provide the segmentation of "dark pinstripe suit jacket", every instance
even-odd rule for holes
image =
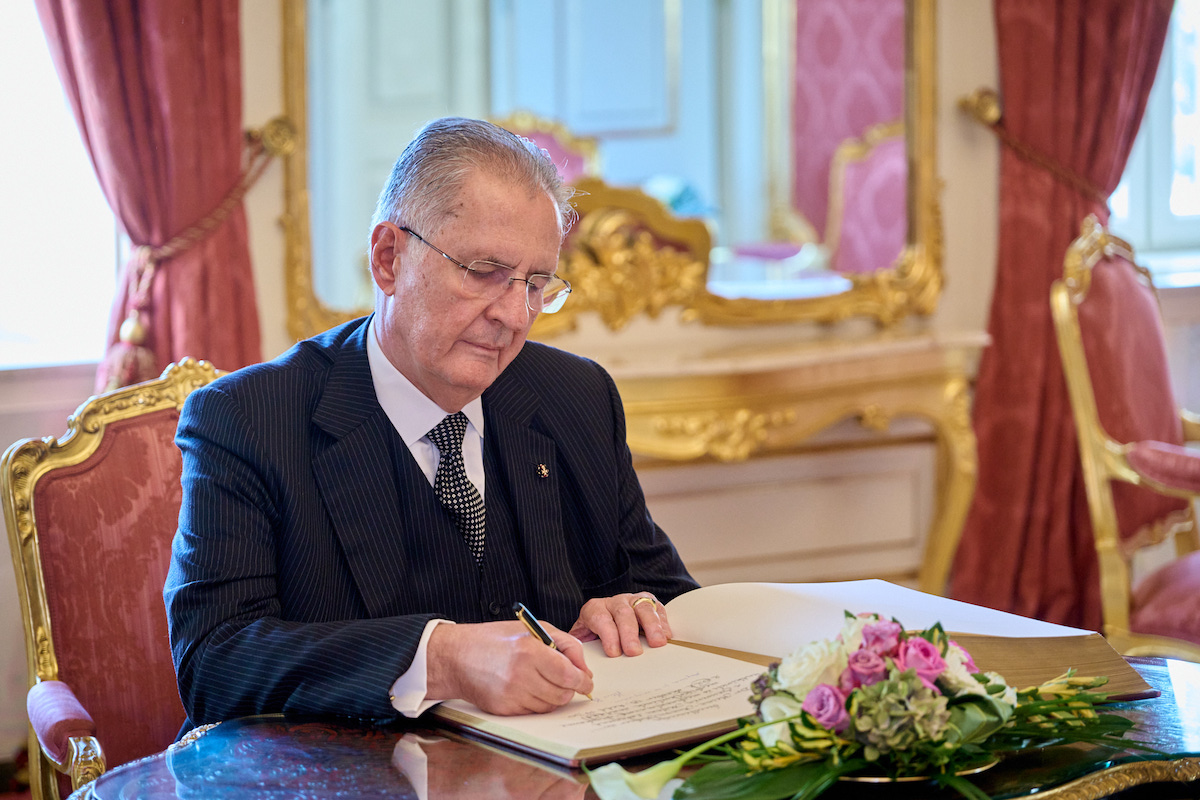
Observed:
[[[376,399],[366,354],[364,317],[300,343],[275,361],[239,370],[191,394],[183,410],[176,439],[183,455],[183,502],[164,594],[181,697],[192,724],[272,711],[393,717],[387,690],[407,670],[427,620],[438,617],[483,621],[460,596],[480,578],[460,541],[442,551],[412,543],[433,526],[446,524],[444,512],[411,499],[428,488],[397,474],[397,465],[417,467]],[[611,377],[594,363],[533,342],[529,343],[483,395],[486,445],[511,499],[515,537],[538,611],[559,628],[571,625],[585,599],[649,589],[665,601],[695,586],[671,544],[647,512],[625,440],[623,409]]]

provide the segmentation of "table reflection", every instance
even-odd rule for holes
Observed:
[[[72,800],[166,800],[170,798],[398,798],[404,800],[453,800],[459,798],[575,800],[594,797],[582,772],[563,769],[412,722],[382,726],[352,721],[317,721],[272,715],[229,720],[154,756],[115,768],[72,796]],[[1129,659],[1148,682],[1162,693],[1159,698],[1114,704],[1109,709],[1136,721],[1136,737],[1159,748],[1165,755],[1148,755],[1081,745],[1062,746],[1008,755],[998,766],[978,776],[973,782],[992,798],[1051,797],[1095,800],[1143,783],[1175,781],[1166,793],[1173,798],[1200,785],[1200,665],[1155,659]],[[927,797],[927,785],[872,786],[872,800]],[[861,784],[843,784],[833,787],[822,800],[851,800],[864,796]],[[648,756],[627,765],[634,770],[653,763],[660,757]]]
[[[812,243],[801,245],[778,243],[735,248],[717,247],[711,251],[707,288],[713,294],[732,299],[784,300],[836,296],[852,288],[853,284],[848,278],[829,269],[827,252],[819,245]]]
[[[1175,696],[1179,719],[1185,723],[1181,731],[1181,743],[1184,750],[1192,752],[1200,752],[1200,664],[1173,660],[1168,662],[1168,672]]]
[[[539,798],[543,800],[580,800],[587,792],[587,785],[577,773],[565,773],[537,762],[498,752],[482,745],[444,737],[406,733],[396,742],[391,763],[411,784],[417,797],[426,800],[466,797],[495,798]]]

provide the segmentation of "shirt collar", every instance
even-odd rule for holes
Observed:
[[[414,443],[423,437],[446,416],[447,412],[427,396],[393,365],[384,353],[378,340],[373,316],[367,334],[367,355],[377,399],[391,422],[407,446],[411,449]],[[482,439],[484,431],[484,419],[481,396],[471,401],[462,409],[478,436]]]

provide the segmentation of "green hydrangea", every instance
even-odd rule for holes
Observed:
[[[863,757],[870,761],[876,761],[884,754],[911,749],[918,741],[937,742],[942,738],[950,719],[947,703],[947,698],[924,686],[912,670],[900,673],[893,669],[888,679],[861,688],[852,695],[850,710],[851,728],[856,739],[864,746]]]

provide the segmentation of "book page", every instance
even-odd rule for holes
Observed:
[[[448,701],[439,706],[436,715],[499,739],[567,758],[581,752],[607,748],[625,751],[661,749],[688,738],[680,733],[696,729],[715,730],[732,729],[737,718],[751,715],[754,710],[749,700],[751,682],[764,671],[759,665],[675,645],[645,649],[640,656],[607,658],[598,641],[584,643],[585,657],[594,677],[593,701],[582,696],[550,713],[510,717],[490,715],[463,701]]]
[[[714,585],[687,592],[665,606],[675,639],[780,658],[817,639],[831,639],[843,628],[845,610],[855,614],[874,611],[887,619],[894,617],[910,629],[924,629],[940,621],[946,631],[1009,637],[1040,637],[1087,636],[1093,632],[1031,619],[913,590],[880,580],[796,584],[738,583]]]

